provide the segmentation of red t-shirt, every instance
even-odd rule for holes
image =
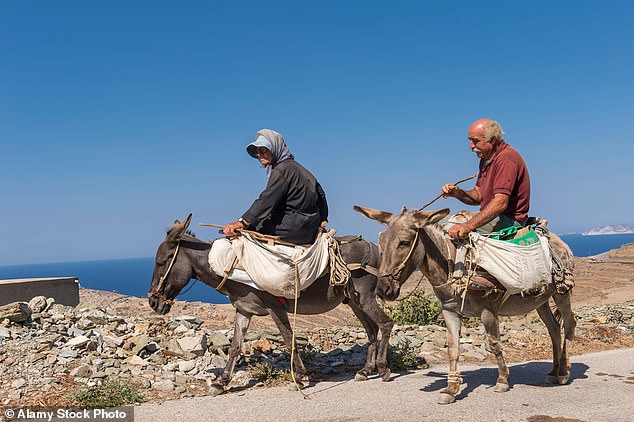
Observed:
[[[500,193],[509,195],[509,202],[504,214],[520,222],[524,222],[528,217],[530,202],[530,180],[528,170],[524,161],[520,154],[506,142],[502,141],[493,157],[489,161],[481,159],[478,177],[476,184],[479,188],[482,199],[480,209],[484,208],[493,198],[495,194]]]

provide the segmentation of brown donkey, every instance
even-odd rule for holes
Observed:
[[[494,392],[505,392],[509,390],[508,379],[509,371],[503,356],[499,328],[499,317],[525,314],[535,309],[545,324],[551,337],[553,349],[553,368],[547,377],[551,384],[564,384],[568,382],[570,365],[567,351],[573,339],[576,323],[571,309],[570,292],[558,294],[553,283],[549,284],[544,292],[535,296],[512,295],[506,301],[502,300],[502,294],[487,294],[483,291],[468,290],[464,301],[447,282],[453,267],[452,254],[456,248],[437,223],[449,213],[449,209],[425,212],[408,212],[405,207],[400,215],[383,211],[355,206],[355,210],[387,226],[380,238],[379,243],[382,253],[377,291],[380,296],[393,300],[399,296],[401,286],[417,267],[430,282],[436,295],[442,304],[442,313],[447,329],[447,338],[449,362],[448,386],[441,390],[438,402],[442,404],[452,403],[459,392],[462,379],[457,368],[459,356],[459,341],[461,317],[478,317],[484,325],[492,351],[497,359],[499,373]],[[558,310],[555,316],[548,305],[551,297],[554,301]],[[562,348],[561,329],[558,320],[559,316],[563,322],[565,340]],[[563,243],[551,233],[552,241]]]

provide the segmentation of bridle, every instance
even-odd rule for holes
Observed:
[[[411,256],[418,242],[420,229],[416,229],[414,240],[408,253],[404,260],[389,273],[378,274],[381,277],[389,277],[392,279],[397,281],[400,280],[400,276],[402,275],[402,272]]]
[[[166,304],[170,306],[173,305],[174,301],[166,298],[163,291],[166,280],[170,272],[177,257],[178,253],[180,249],[180,240],[179,240],[176,247],[173,257],[165,273],[160,277],[158,285],[148,293],[148,297],[160,299]]]

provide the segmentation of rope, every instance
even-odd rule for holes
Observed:
[[[449,371],[447,377],[448,383],[456,383],[461,384],[463,380],[462,379],[459,371]]]
[[[160,277],[159,284],[155,290],[158,294],[162,289],[166,279],[170,272],[177,256],[179,251],[180,246],[180,242],[178,242],[172,259],[169,265],[167,270],[161,278]]]
[[[330,272],[330,284],[334,286],[341,286],[347,284],[351,276],[351,274],[343,258],[337,241],[329,235],[328,237],[328,248]]]
[[[294,366],[295,342],[296,318],[297,312],[299,280],[299,272],[298,267],[296,262],[293,262],[295,269],[295,301],[293,314],[292,336],[290,366],[291,376],[294,383],[297,389],[302,395],[304,399],[308,399],[310,397],[304,393],[300,387],[297,381],[295,375]]]
[[[439,195],[431,201],[422,207],[415,210],[415,212],[419,212],[439,199],[444,195],[442,193]],[[459,184],[472,179],[476,177],[479,173],[475,173],[475,174],[467,178],[459,180],[459,181],[453,184],[457,186]]]

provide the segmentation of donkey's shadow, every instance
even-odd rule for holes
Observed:
[[[552,363],[548,362],[529,362],[526,363],[510,366],[509,384],[512,387],[517,384],[545,387],[556,387],[557,385],[547,383],[547,375],[552,368]],[[476,388],[483,385],[495,386],[498,375],[498,367],[491,367],[489,368],[481,368],[471,371],[461,372],[464,387],[455,399],[461,399],[466,397]],[[428,392],[438,391],[447,386],[447,378],[446,373],[441,373],[433,371],[426,374],[428,376],[438,378],[428,385],[420,389],[421,391]],[[582,379],[587,378],[586,372],[589,368],[586,364],[580,363],[572,363],[570,370],[570,374],[569,383],[577,379]]]

